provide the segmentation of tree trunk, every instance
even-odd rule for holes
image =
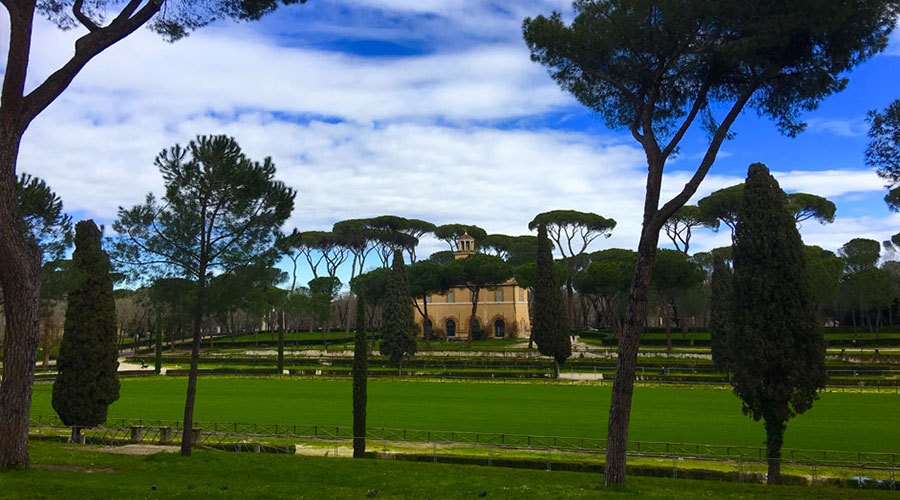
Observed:
[[[662,311],[664,322],[666,336],[667,346],[667,354],[671,353],[672,347],[670,316],[669,313],[668,303],[664,294],[660,293],[660,304]]]
[[[784,421],[771,421],[767,419],[765,425],[767,436],[767,457],[768,469],[767,484],[781,484],[781,479],[780,469],[781,465],[781,450],[783,442],[783,437],[786,425]]]
[[[199,274],[197,300],[195,308],[191,359],[184,416],[181,449],[182,456],[191,456],[193,422],[193,415],[198,374],[199,352],[201,341],[201,330],[206,290],[206,272],[205,257],[202,257]]]
[[[424,329],[423,333],[425,338],[425,347],[428,348],[430,347],[430,340],[432,332],[433,326],[429,320],[428,316],[427,307],[427,299],[428,293],[423,296],[423,302],[424,318],[423,323]]]
[[[612,391],[608,425],[606,461],[604,483],[608,485],[625,485],[626,459],[628,431],[636,365],[640,338],[647,309],[647,300],[660,229],[648,228],[646,221],[638,249],[638,258],[628,299],[628,306],[624,328],[619,342],[615,376]]]
[[[364,458],[366,443],[366,417],[367,395],[367,365],[368,359],[365,322],[366,314],[363,297],[358,296],[354,349],[353,372],[353,458]]]
[[[44,368],[45,368],[49,367],[50,357],[50,352],[49,348],[43,348],[42,350],[43,356],[43,360],[42,364]]]
[[[474,323],[476,319],[476,315],[478,299],[480,290],[479,288],[471,289],[472,293],[472,307],[469,325],[467,341],[467,347],[471,347],[474,334]]]
[[[278,342],[277,367],[279,375],[283,374],[284,366],[284,348],[285,326],[285,319],[284,312],[282,309],[281,322],[281,327],[278,333]]]
[[[28,428],[32,396],[32,387],[39,335],[40,251],[37,245],[28,242],[20,231],[15,189],[17,157],[24,128],[17,122],[22,108],[21,91],[16,76],[9,73],[15,70],[7,64],[3,87],[3,99],[0,103],[0,256],[0,285],[4,291],[5,303],[6,333],[3,346],[4,357],[3,376],[0,386],[0,469],[16,465],[27,466],[29,462],[28,451]],[[34,3],[29,13],[25,3],[20,6],[23,13],[15,14],[10,11],[11,24],[8,54],[9,63],[17,57],[22,86],[30,45]]]
[[[76,425],[72,426],[71,433],[70,441],[73,443],[80,443],[81,427]]]
[[[557,380],[561,379],[560,378],[560,368],[559,363],[555,358],[554,360],[554,378]]]
[[[567,299],[568,325],[570,331],[574,330],[574,295],[572,279],[570,276],[566,283],[567,295]],[[574,276],[574,268],[572,274]]]
[[[155,372],[157,375],[161,374],[163,342],[162,338],[163,334],[159,323],[159,319],[157,318],[154,329],[155,331],[156,342],[155,345]]]

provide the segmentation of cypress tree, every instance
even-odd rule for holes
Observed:
[[[356,322],[353,368],[353,431],[354,435],[353,446],[353,458],[360,458],[364,457],[366,445],[366,416],[367,394],[367,358],[368,354],[365,324],[366,324],[366,308],[363,294],[358,292],[357,297]]]
[[[72,426],[72,439],[77,441],[81,427],[92,427],[106,422],[108,406],[119,398],[119,382],[117,377],[116,312],[109,258],[101,248],[101,233],[92,220],[86,220],[76,224],[75,247],[71,267],[76,276],[76,286],[69,294],[64,326],[64,333],[58,356],[58,375],[52,389],[52,405],[65,425]]]
[[[565,362],[571,355],[571,344],[569,336],[569,327],[567,311],[564,304],[558,275],[554,263],[545,225],[539,224],[538,232],[537,273],[534,288],[533,337],[540,353],[553,358],[555,363],[555,376],[559,379],[559,365]]]
[[[398,373],[402,373],[402,363],[405,357],[415,354],[417,348],[415,336],[417,328],[414,319],[414,309],[408,281],[406,275],[406,266],[403,260],[402,250],[397,249],[394,253],[391,273],[388,279],[383,309],[383,315],[382,340],[380,346],[380,353],[390,358],[391,362],[398,367]]]
[[[731,310],[733,290],[733,276],[730,268],[720,256],[714,256],[713,271],[710,284],[710,320],[711,352],[714,363],[719,370],[725,372],[730,371],[727,339]]]
[[[814,300],[809,284],[806,268],[804,247],[793,218],[786,208],[786,196],[764,164],[756,163],[749,167],[743,199],[738,213],[733,254],[733,310],[728,345],[734,390],[743,402],[743,412],[755,420],[764,419],[767,437],[768,482],[780,483],[780,457],[786,423],[791,417],[809,410],[826,380],[824,336],[816,316]]]

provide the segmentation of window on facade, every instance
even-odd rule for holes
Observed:
[[[503,293],[501,290],[497,290],[495,294],[495,301],[498,302],[503,302]]]
[[[456,328],[455,321],[451,319],[450,319],[446,321],[445,328],[445,332],[447,337],[455,337],[456,335]]]
[[[526,325],[524,321],[522,321],[521,324],[521,332],[524,333],[526,332]]]
[[[504,337],[505,331],[505,322],[501,319],[497,319],[494,324],[494,334],[495,338],[500,338]]]
[[[519,289],[519,301],[524,301],[524,290]]]
[[[454,292],[450,291],[452,292],[448,292],[447,297],[447,302],[450,303],[454,302]]]

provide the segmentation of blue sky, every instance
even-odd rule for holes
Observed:
[[[252,158],[273,157],[281,179],[298,190],[297,208],[286,229],[328,229],[337,220],[386,214],[422,218],[439,224],[454,222],[477,224],[495,233],[526,234],[530,219],[539,212],[562,208],[596,212],[619,221],[611,237],[595,243],[593,249],[636,246],[644,179],[643,155],[629,135],[610,130],[552,82],[543,68],[531,62],[521,36],[521,20],[557,9],[571,17],[570,1],[554,0],[511,2],[447,0],[311,0],[308,4],[282,9],[256,23],[218,23],[171,45],[144,29],[92,60],[68,91],[35,121],[27,133],[20,158],[20,169],[46,179],[76,217],[91,217],[109,226],[118,206],[132,207],[149,191],[161,192],[161,181],[151,162],[160,150],[202,134],[232,134]],[[746,111],[735,125],[736,139],[729,141],[695,199],[741,180],[750,162],[766,162],[787,191],[804,191],[827,196],[838,204],[835,224],[804,223],[805,242],[833,249],[857,235],[882,240],[899,231],[900,217],[885,209],[883,182],[863,165],[867,110],[882,108],[899,96],[895,84],[900,73],[900,42],[895,34],[889,49],[853,71],[846,91],[825,100],[819,109],[805,116],[810,128],[795,140],[780,135],[772,123]],[[63,32],[43,21],[37,24],[29,85],[35,85],[68,57],[77,31]],[[697,130],[683,140],[680,157],[670,164],[663,188],[670,195],[686,180],[705,148],[705,135]],[[725,244],[728,235],[702,231],[696,234],[691,247],[699,251]],[[423,240],[419,255],[444,248],[441,242]],[[8,33],[7,16],[0,16],[0,33]]]

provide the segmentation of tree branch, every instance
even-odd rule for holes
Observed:
[[[131,17],[118,17],[106,27],[99,28],[76,40],[75,45],[75,55],[24,98],[22,114],[18,125],[24,130],[32,120],[52,102],[70,85],[74,78],[89,61],[104,50],[131,34],[153,17],[161,7],[163,0],[150,0]],[[124,12],[132,7],[133,0],[125,8]]]
[[[709,81],[705,80],[689,113],[676,133],[670,140],[662,152],[663,160],[669,157],[690,127],[696,116],[705,104],[707,95],[710,87]]]
[[[75,0],[72,9],[75,18],[90,32],[94,32],[100,29],[99,26],[83,13],[82,9],[84,0]]]
[[[761,84],[761,80],[757,80],[747,88],[735,102],[722,122],[717,129],[706,153],[701,163],[690,180],[684,186],[681,192],[666,203],[658,210],[652,220],[654,227],[659,227],[693,196],[699,185],[705,177],[715,160],[717,154],[731,126],[738,116],[743,108]]]

